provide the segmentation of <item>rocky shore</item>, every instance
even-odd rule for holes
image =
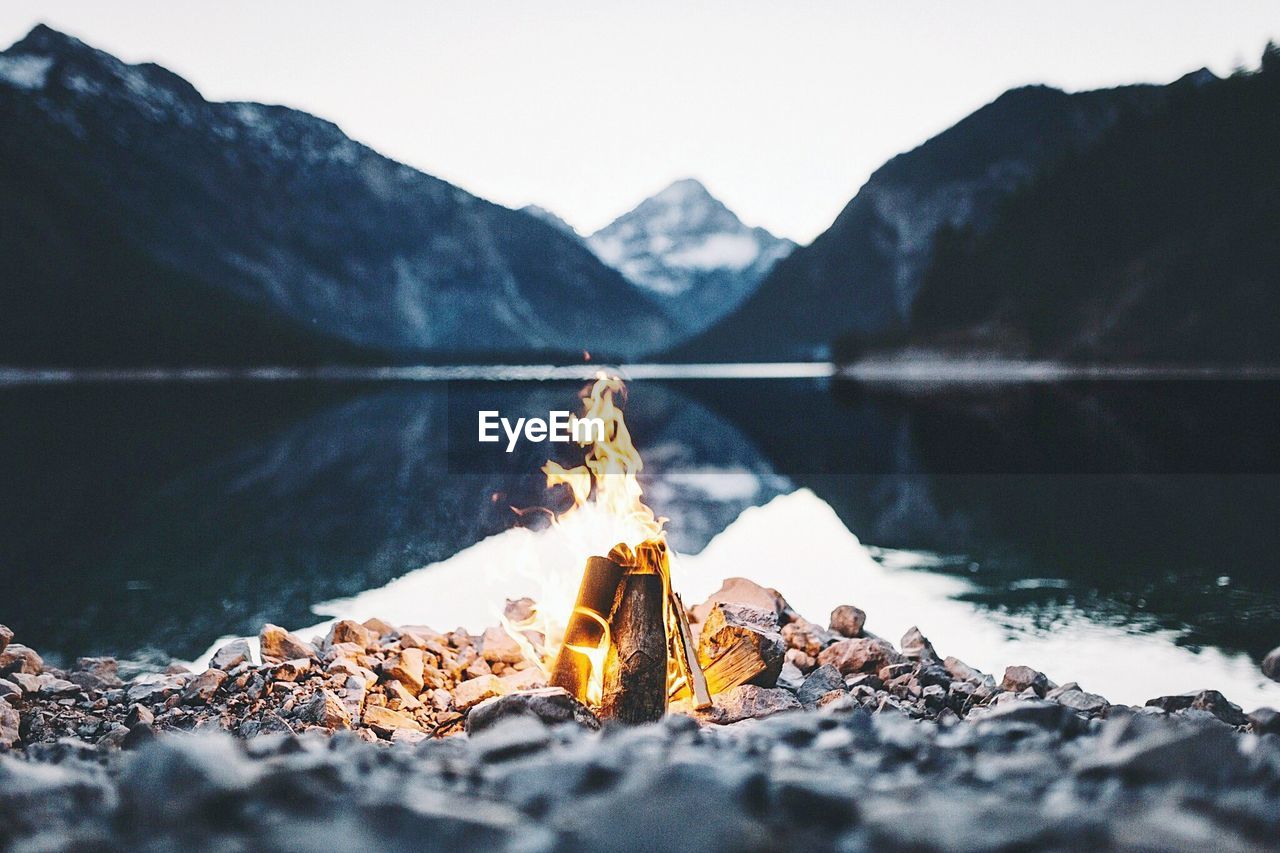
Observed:
[[[324,638],[303,639],[272,625],[262,629],[259,655],[243,640],[221,648],[201,674],[181,669],[124,679],[112,659],[82,659],[66,671],[52,668],[0,626],[0,752],[0,849],[160,849],[182,844],[231,849],[421,848],[425,839],[444,849],[596,849],[961,848],[1257,849],[1280,844],[1280,715],[1267,708],[1246,713],[1214,690],[1153,698],[1141,707],[1124,706],[1024,666],[1010,666],[997,678],[940,653],[914,628],[896,645],[865,631],[862,611],[839,606],[825,626],[806,621],[776,592],[736,578],[690,613],[702,646],[727,629],[751,635],[767,666],[753,681],[718,694],[710,711],[696,712],[677,700],[663,723],[629,728],[601,722],[567,693],[544,685],[542,673],[503,629],[441,634],[426,627],[338,621]],[[508,617],[515,622],[530,602],[510,602]]]

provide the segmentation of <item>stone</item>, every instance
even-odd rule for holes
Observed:
[[[6,679],[0,679],[0,701],[6,700],[9,697],[20,698],[23,694],[23,689],[14,682]]]
[[[537,613],[536,601],[528,597],[506,600],[504,607],[504,618],[510,623],[517,626],[529,625],[535,617]]]
[[[1206,711],[1221,721],[1233,726],[1243,726],[1248,724],[1248,720],[1239,706],[1228,701],[1222,694],[1215,690],[1202,690],[1176,695],[1157,697],[1146,701],[1146,706],[1159,708],[1169,713],[1183,712],[1190,710]]]
[[[267,624],[262,628],[259,637],[262,660],[266,662],[279,663],[287,660],[316,657],[316,650],[311,644],[275,625]]]
[[[907,658],[926,664],[941,664],[942,660],[938,656],[931,643],[922,633],[918,627],[912,626],[904,635],[900,644],[901,651]]]
[[[1049,697],[1052,701],[1074,710],[1089,714],[1098,714],[1109,708],[1109,703],[1104,697],[1077,689],[1071,690],[1050,691],[1051,694],[1056,694]]]
[[[1280,735],[1280,712],[1268,707],[1262,707],[1248,714],[1250,729],[1255,735],[1270,734]]]
[[[154,714],[148,707],[138,704],[133,704],[127,713],[123,724],[128,728],[132,728],[138,725],[152,725],[155,720]]]
[[[388,706],[396,710],[414,710],[422,707],[422,702],[403,684],[395,679],[386,683],[384,687],[388,700]]]
[[[362,718],[363,725],[371,728],[380,734],[390,737],[396,729],[411,729],[418,730],[422,728],[413,717],[405,713],[374,705],[370,705],[365,708]]]
[[[750,643],[764,669],[747,682],[764,687],[774,687],[783,665],[786,647],[778,628],[777,616],[774,611],[741,604],[718,602],[712,606],[701,627],[697,648],[697,656],[703,667],[707,667],[729,648],[744,639]]]
[[[1230,728],[1218,725],[1181,725],[1151,720],[1136,715],[1122,720],[1108,721],[1101,737],[1102,746],[1078,758],[1073,768],[1077,774],[1088,775],[1116,773],[1133,782],[1167,782],[1183,779],[1212,784],[1232,773],[1243,761]]]
[[[55,677],[47,673],[42,673],[39,677],[39,695],[43,698],[71,697],[81,693],[83,689],[77,684],[68,680]]]
[[[680,703],[673,703],[672,708],[706,722],[718,724],[728,724],[748,719],[760,719],[782,712],[802,709],[802,704],[791,692],[781,688],[763,688],[750,684],[743,684],[712,697],[712,708],[702,711],[692,710],[687,699]]]
[[[949,656],[943,660],[943,667],[952,678],[976,684],[984,679],[986,675],[955,657]]]
[[[866,615],[864,611],[852,605],[840,605],[832,611],[829,624],[832,631],[846,638],[853,638],[860,637],[865,623]]]
[[[777,681],[777,686],[785,688],[794,692],[798,691],[805,679],[805,673],[790,660],[785,660]]]
[[[500,676],[504,692],[525,691],[547,687],[547,678],[541,670],[535,667],[527,668],[529,669],[509,671]]]
[[[718,603],[745,605],[761,610],[773,612],[779,624],[789,621],[793,612],[780,593],[774,589],[763,587],[750,580],[739,577],[731,577],[724,580],[721,587],[704,602],[692,608],[691,615],[694,622],[701,623],[706,621],[714,605]]]
[[[379,618],[374,617],[363,621],[362,626],[375,634],[378,638],[397,637],[400,631],[393,625]]]
[[[341,729],[350,729],[352,725],[352,717],[342,701],[331,690],[321,688],[299,711],[299,720],[318,725],[331,731]]]
[[[251,649],[247,640],[240,638],[224,645],[217,650],[210,660],[210,667],[228,672],[240,664],[251,661],[252,654]]]
[[[271,669],[271,676],[273,680],[281,682],[296,682],[302,679],[310,672],[312,664],[310,658],[299,658],[282,662]]]
[[[181,691],[186,684],[192,677],[190,673],[174,674],[142,681],[135,681],[126,688],[126,700],[132,703],[152,704],[166,700],[171,696]]]
[[[472,707],[466,719],[466,732],[471,733],[482,731],[494,725],[501,720],[514,716],[532,716],[549,725],[572,723],[594,730],[599,728],[600,722],[591,711],[563,688],[549,687],[540,689],[521,691],[487,699]]]
[[[818,657],[818,665],[831,664],[843,675],[865,672],[875,673],[883,666],[904,662],[903,658],[888,642],[878,638],[852,638],[839,641],[825,649]]]
[[[415,695],[421,692],[425,688],[424,673],[424,653],[422,649],[416,648],[406,648],[390,659],[383,665],[383,671],[386,676],[404,685]]]
[[[181,694],[181,700],[183,704],[194,705],[201,705],[206,704],[211,700],[227,678],[227,673],[216,669],[208,669],[188,683]]]
[[[19,743],[21,718],[17,710],[6,703],[0,703],[0,750],[11,749]]]
[[[365,651],[375,648],[379,645],[379,637],[377,633],[352,620],[340,620],[334,624],[329,633],[327,640],[330,645],[335,645],[341,643],[353,643]]]
[[[474,748],[482,760],[491,763],[497,763],[525,756],[545,749],[553,740],[547,726],[534,716],[516,715],[503,717],[474,733]]]
[[[467,710],[487,699],[501,695],[503,686],[502,682],[497,676],[485,675],[480,677],[459,683],[453,690],[453,699],[455,707],[460,711]]]
[[[1280,682],[1280,646],[1270,652],[1265,656],[1261,665],[1262,672],[1270,679]]]
[[[1050,688],[1048,678],[1042,673],[1027,666],[1017,665],[1006,668],[1001,684],[1002,689],[1016,693],[1021,692],[1029,688],[1034,691],[1037,696],[1043,698]]]
[[[87,689],[107,690],[123,686],[123,682],[119,676],[117,659],[110,657],[79,657],[67,678]]]
[[[812,657],[816,657],[822,649],[834,642],[840,637],[836,634],[802,618],[798,618],[782,627],[780,632],[787,648],[800,650]]]
[[[44,670],[44,661],[38,653],[24,645],[10,642],[6,644],[6,648],[0,652],[0,675],[19,673],[37,675]]]
[[[825,664],[812,671],[805,679],[796,694],[798,700],[804,707],[812,709],[818,705],[819,700],[832,691],[845,692],[844,676],[832,664]]]
[[[0,654],[2,654],[14,637],[14,633],[11,629],[0,623]]]
[[[39,693],[42,681],[38,675],[19,672],[9,673],[9,681],[17,686],[23,694],[35,695]]]
[[[500,627],[494,626],[486,629],[481,636],[480,643],[481,654],[484,660],[490,663],[497,663],[514,664],[524,660],[524,654],[519,644],[507,631]]]

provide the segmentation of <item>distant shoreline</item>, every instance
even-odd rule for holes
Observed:
[[[1280,381],[1280,365],[1076,364],[1049,361],[929,358],[925,359],[872,359],[846,364],[830,362],[770,362],[682,364],[574,365],[364,365],[227,367],[130,367],[112,368],[0,367],[0,387],[17,386],[121,383],[134,384],[252,382],[315,382],[575,381],[593,378],[599,370],[617,372],[629,380],[779,379],[832,379],[864,384],[1005,384],[1077,381],[1182,381],[1191,380]]]

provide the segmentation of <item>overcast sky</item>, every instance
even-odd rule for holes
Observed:
[[[589,233],[675,178],[695,175],[748,222],[805,242],[824,229],[873,170],[893,154],[911,148],[1012,86],[1039,81],[1074,90],[1138,81],[1164,82],[1203,65],[1223,75],[1242,63],[1253,68],[1268,37],[1280,37],[1280,4],[1277,0],[1004,2],[682,2],[382,2],[114,0],[4,0],[0,5],[0,41],[7,46],[40,20],[130,61],[157,61],[192,81],[209,99],[283,103],[334,120],[349,134],[391,156],[508,206],[539,203]]]

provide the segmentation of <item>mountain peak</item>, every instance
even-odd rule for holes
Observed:
[[[38,23],[24,37],[10,46],[4,53],[28,54],[32,53],[53,54],[61,54],[71,51],[92,51],[93,49],[78,39],[55,29],[43,23]]]
[[[692,329],[713,322],[741,302],[775,263],[795,247],[791,241],[778,238],[761,228],[750,228],[693,177],[675,181],[586,239],[596,256],[623,274],[631,283],[659,297],[676,320]]]

